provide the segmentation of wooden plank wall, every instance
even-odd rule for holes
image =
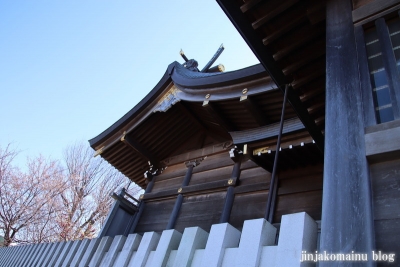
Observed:
[[[311,165],[301,168],[285,171],[279,174],[279,182],[277,206],[274,215],[274,222],[280,222],[281,217],[282,215],[305,211],[315,220],[321,220],[322,204],[323,171],[323,164],[319,164],[317,165]]]
[[[225,195],[225,188],[219,188],[212,192],[206,191],[184,194],[183,204],[180,210],[175,229],[182,231],[187,227],[198,226],[208,231],[212,224],[218,223],[222,211]],[[224,151],[220,153],[206,157],[198,166],[194,167],[192,176],[188,186],[203,184],[220,180],[227,180],[231,175],[234,162],[229,157],[228,151]],[[160,232],[165,230],[176,199],[176,194],[172,196],[146,201],[146,207],[140,219],[135,232],[141,233],[148,231],[153,231]],[[181,187],[187,168],[184,163],[179,163],[168,167],[161,175],[156,177],[155,183],[151,193],[155,193],[173,189],[177,190]]]
[[[175,228],[176,230],[181,232],[187,227],[198,226],[204,230],[209,231],[212,224],[218,223],[220,218],[223,207],[225,195],[225,188],[221,188],[211,192],[202,192],[185,195]],[[226,180],[230,178],[232,171],[234,162],[229,157],[228,151],[224,151],[206,158],[198,166],[193,169],[193,174],[189,186],[208,183],[213,181]]]
[[[282,215],[305,211],[315,220],[321,220],[322,203],[323,163],[316,165],[309,165],[303,168],[299,168],[282,172],[279,175],[279,182],[277,202],[274,214],[274,223],[279,223]],[[243,164],[240,180],[240,185],[236,187],[234,204],[231,212],[230,223],[238,229],[242,229],[243,221],[246,220],[260,218],[264,216],[268,195],[268,191],[271,174],[251,162],[247,162]],[[244,190],[247,186],[248,190]]]
[[[175,197],[170,197],[161,200],[153,201],[146,201],[146,206],[140,219],[135,232],[142,233],[151,231],[160,232],[164,230],[167,224],[175,202]],[[170,166],[161,174],[155,177],[155,183],[151,192],[154,193],[159,192],[170,189],[176,189],[176,190],[180,187],[187,169],[184,163],[181,163]]]
[[[230,218],[229,223],[239,230],[242,229],[244,220],[263,218],[265,212],[268,195],[268,190],[271,174],[249,160],[248,162],[242,162],[239,187],[238,185],[235,189],[235,196]]]
[[[175,227],[177,231],[182,233],[185,228],[190,227],[197,226],[208,232],[210,229],[212,224],[217,224],[219,221],[224,203],[225,193],[223,190],[222,192],[218,192],[195,195],[189,196],[185,196],[183,202]]]
[[[370,167],[372,183],[373,196],[374,218],[376,249],[386,253],[396,253],[396,255],[400,255],[400,195],[400,159],[373,164]]]
[[[323,164],[318,164],[285,171],[279,174],[278,198],[274,215],[274,222],[279,223],[282,215],[305,211],[315,220],[321,220],[322,194],[322,182]],[[248,160],[242,163],[240,179],[234,190],[235,196],[229,222],[238,229],[242,229],[244,220],[263,218],[265,211],[271,174],[255,164],[254,162]],[[135,232],[142,233],[148,231],[160,232],[165,230],[177,196],[177,191],[180,187],[187,169],[184,163],[180,163],[168,167],[161,175],[157,176],[151,193],[157,193],[161,196],[146,200],[146,206]],[[181,232],[187,227],[198,226],[208,232],[212,224],[218,223],[223,209],[226,194],[227,186],[207,189],[205,185],[200,191],[183,193],[183,202],[176,222],[175,229]],[[200,164],[193,169],[193,174],[188,186],[201,185],[218,181],[227,181],[231,176],[234,163],[229,156],[228,150],[217,154],[206,157]],[[169,190],[175,193],[167,195],[159,193]]]

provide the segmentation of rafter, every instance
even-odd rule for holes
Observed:
[[[217,1],[223,10],[240,33],[246,42],[260,61],[260,62],[266,69],[270,76],[279,88],[284,92],[285,85],[291,83],[291,78],[286,77],[281,69],[277,64],[273,58],[272,55],[265,47],[254,30],[251,24],[234,1],[226,0],[217,0]],[[320,151],[324,152],[324,137],[321,131],[317,126],[314,120],[311,118],[296,92],[290,86],[288,90],[288,101],[291,105],[306,128],[315,141]]]
[[[132,137],[127,135],[125,131],[122,137],[121,136],[121,141],[126,145],[133,149],[134,150],[144,159],[154,165],[158,165],[160,162],[156,156],[145,148],[145,147]]]
[[[290,0],[288,1],[282,1],[281,4],[274,9],[271,10],[266,14],[262,17],[256,21],[252,23],[252,27],[255,29],[257,29],[261,26],[269,21],[279,14],[292,6],[300,0]]]
[[[244,107],[252,116],[255,119],[259,126],[263,126],[268,124],[270,122],[269,121],[266,116],[262,112],[258,106],[252,99],[251,97],[247,96],[242,96],[240,99],[240,103],[242,103]]]
[[[240,8],[243,13],[247,12],[248,11],[252,8],[253,8],[261,2],[263,1],[261,0],[249,0],[251,1],[246,1]]]
[[[203,102],[203,108],[205,108],[210,115],[216,120],[219,125],[228,131],[234,131],[235,129],[231,122],[228,121],[222,114],[216,105],[207,100]]]
[[[182,112],[186,116],[204,132],[213,139],[217,141],[226,140],[226,137],[222,136],[218,134],[213,131],[210,131],[208,127],[201,121],[198,118],[188,106],[184,102],[180,102],[176,104],[177,106]]]

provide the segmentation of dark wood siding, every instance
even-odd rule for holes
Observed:
[[[197,226],[208,232],[209,232],[212,224],[217,224],[220,218],[224,202],[225,192],[216,192],[214,193],[204,194],[184,197],[183,203],[181,208],[175,228],[178,231],[182,233],[186,227],[192,227]]]
[[[137,233],[141,233],[153,231],[158,232],[162,232],[166,227],[172,210],[176,199],[169,199],[165,200],[156,202],[147,202],[143,213],[141,216],[138,224],[135,231]]]
[[[219,223],[225,200],[228,184],[224,182],[231,177],[234,163],[230,157],[228,151],[223,152],[208,156],[197,166],[193,170],[193,174],[189,184],[181,192],[184,198],[174,228],[179,231],[183,231],[187,227],[198,226],[209,232],[212,224]],[[274,217],[274,223],[280,223],[281,215],[305,211],[316,220],[321,220],[322,192],[322,183],[323,163],[294,169],[286,170],[279,173],[279,182],[278,193]],[[247,160],[241,163],[241,172],[239,180],[234,188],[235,197],[229,220],[234,227],[241,229],[245,220],[263,218],[265,211],[271,174],[251,161]],[[169,166],[161,175],[156,177],[155,184],[152,192],[145,197],[146,205],[145,210],[139,222],[136,232],[151,231],[163,231],[167,224],[178,194],[178,190],[182,185],[183,178],[187,170],[184,162]]]
[[[372,183],[373,195],[374,221],[376,245],[376,250],[380,250],[384,253],[395,253],[396,255],[400,255],[400,177],[400,159],[374,164],[370,166]]]
[[[279,175],[279,184],[277,202],[274,215],[274,223],[280,223],[282,215],[305,211],[315,220],[321,220],[322,202],[323,163],[317,165],[310,165],[306,167],[283,171]],[[271,174],[259,167],[247,162],[243,164],[240,180],[240,185],[236,187],[235,192],[237,192],[231,214],[230,223],[237,228],[241,230],[244,220],[260,218],[264,217],[268,195],[268,191]]]
[[[284,171],[279,174],[279,183],[277,204],[274,215],[274,222],[280,222],[282,215],[305,211],[315,220],[321,220],[322,204],[323,164],[319,164],[317,165],[310,165],[306,167],[297,169]]]
[[[173,165],[166,168],[163,173],[157,176],[156,177],[155,183],[153,187],[152,192],[153,193],[175,188],[176,189],[180,188],[181,185],[185,174],[187,170],[187,168],[184,163],[180,163]]]
[[[241,230],[243,226],[243,221],[247,220],[259,218],[263,218],[265,212],[268,195],[267,190],[260,191],[247,193],[237,194],[235,196],[233,207],[232,209],[229,223],[239,230]]]
[[[194,167],[191,179],[187,188],[196,185],[205,185],[202,191],[198,191],[184,193],[184,200],[179,212],[175,227],[179,231],[183,231],[185,227],[199,226],[205,230],[209,231],[212,224],[218,223],[220,218],[224,202],[226,187],[220,187],[207,189],[206,184],[221,180],[228,180],[231,175],[234,162],[230,159],[228,151],[223,152],[206,157],[198,166]],[[188,167],[182,162],[167,167],[163,173],[155,177],[155,183],[150,195],[156,193],[154,197],[145,200],[146,205],[135,232],[155,231],[160,232],[165,230],[171,213],[177,197],[178,191],[181,185]],[[166,195],[162,193],[167,191],[173,192]]]

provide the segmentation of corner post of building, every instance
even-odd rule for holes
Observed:
[[[374,237],[371,192],[368,165],[365,152],[364,129],[364,120],[362,112],[362,101],[357,59],[357,55],[354,30],[352,19],[352,0],[327,0],[326,40],[326,109],[324,174],[320,250],[329,253],[367,253],[369,261],[374,245]],[[368,264],[364,262],[359,264],[363,266],[375,266],[370,260]],[[331,266],[332,262],[320,262],[320,266]],[[342,266],[354,266],[358,263],[350,262]]]

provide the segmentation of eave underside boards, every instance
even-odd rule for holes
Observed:
[[[278,170],[285,170],[305,167],[309,165],[322,164],[323,162],[323,156],[309,134],[305,129],[299,130],[283,134],[281,141],[281,149],[278,164]],[[246,144],[246,155],[259,166],[270,172],[272,172],[275,155],[277,148],[276,146],[277,136],[268,138]]]
[[[143,176],[145,169],[148,165],[147,161],[138,155],[135,151],[128,147],[122,142],[118,142],[111,147],[111,148],[104,151],[101,156],[122,173],[134,181],[141,187],[145,187],[145,180]]]
[[[206,111],[201,102],[182,102],[177,105],[183,105],[190,115],[192,117],[200,122],[205,130],[207,131],[208,135],[217,140],[221,142],[226,140],[230,140],[230,137],[226,130],[218,124],[218,123],[215,119],[210,113]],[[204,146],[209,145],[205,141]],[[180,154],[186,151],[178,151]]]
[[[262,64],[266,67],[272,78],[281,88],[287,83],[291,83],[293,90],[288,99],[305,125],[307,129],[319,145],[323,147],[323,138],[322,134],[324,130],[325,90],[325,5],[326,1],[308,1],[292,0],[284,1],[274,0],[260,1],[256,0],[242,1],[217,0],[227,15],[249,45]]]
[[[149,117],[141,127],[138,127],[128,134],[133,136],[144,146],[154,153],[159,159],[163,159],[167,157],[182,144],[189,139],[194,136],[202,130],[196,125],[186,116],[181,116],[178,107],[173,107],[165,113],[158,112]],[[190,145],[188,148],[191,149]]]
[[[234,130],[238,131],[248,129],[252,129],[261,126],[250,112],[251,111],[245,109],[241,100],[237,99],[226,100],[228,101],[214,102],[220,112],[228,121],[233,122],[234,126]],[[275,91],[268,94],[261,94],[250,98],[252,102],[255,109],[257,109],[260,114],[260,116],[264,117],[268,120],[268,124],[274,123],[280,120],[282,106],[282,102],[283,97],[280,91]],[[296,115],[293,109],[288,107],[285,115],[285,119],[291,118],[296,116]]]
[[[179,108],[173,107],[166,113],[162,113],[158,112],[147,118],[140,127],[138,127],[131,132],[127,134],[127,138],[132,138],[144,148],[149,151],[159,159],[163,159],[169,156],[179,148],[183,146],[189,149],[196,148],[196,141],[202,139],[203,130],[186,116],[180,116]],[[107,149],[103,157],[108,160],[111,164],[141,186],[145,186],[143,174],[149,167],[147,160],[133,149],[127,145],[119,154],[108,154]],[[151,162],[154,166],[159,167],[160,162]],[[120,147],[122,142],[117,142],[116,146]]]

